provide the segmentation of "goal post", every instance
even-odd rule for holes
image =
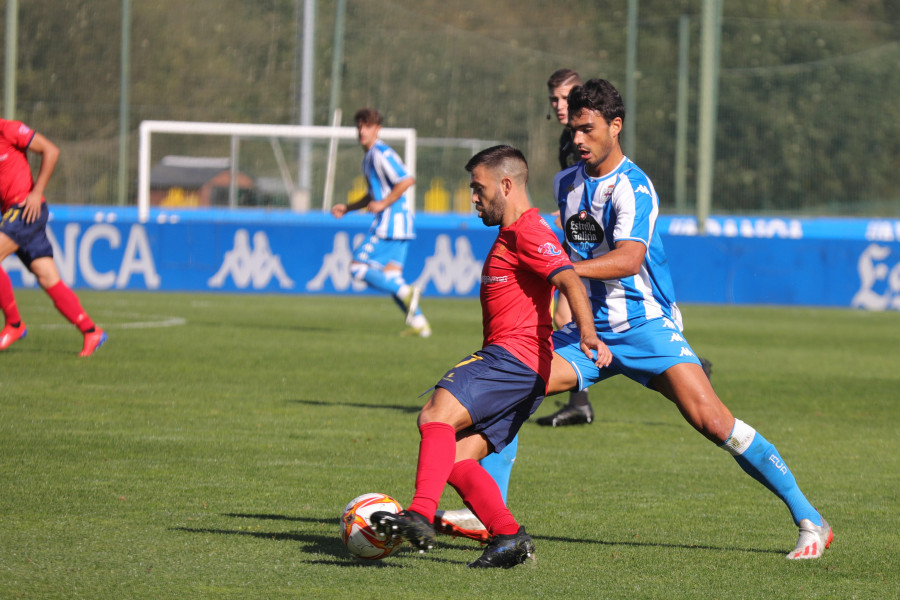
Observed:
[[[356,127],[344,126],[316,126],[261,124],[174,121],[146,120],[140,123],[139,130],[138,185],[138,215],[140,222],[148,222],[150,213],[150,182],[152,139],[154,134],[176,134],[206,136],[223,136],[231,138],[232,155],[231,160],[232,176],[231,181],[234,186],[234,171],[238,162],[235,154],[238,140],[251,138],[272,140],[273,152],[277,146],[275,139],[296,139],[329,140],[335,143],[340,140],[358,140]],[[403,157],[408,171],[414,178],[416,173],[416,130],[412,128],[391,128],[383,127],[378,136],[388,142],[403,142]],[[285,179],[285,187],[290,191],[295,191],[295,184],[289,180],[287,169],[282,169],[282,174]],[[328,177],[334,177],[333,153],[329,152]],[[410,205],[415,206],[415,185],[406,192],[413,200]],[[323,209],[330,209],[330,198],[323,201]],[[333,182],[327,182],[326,186],[333,186]]]

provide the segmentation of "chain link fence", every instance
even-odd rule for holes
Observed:
[[[583,76],[608,78],[625,94],[626,3],[572,2],[563,12],[544,2],[453,3],[347,0],[339,99],[346,126],[357,107],[374,106],[386,116],[385,126],[413,128],[431,143],[418,149],[418,209],[465,209],[459,199],[469,181],[463,167],[473,147],[442,139],[511,143],[523,149],[531,166],[530,192],[535,205],[549,211],[560,126],[548,113],[546,78],[559,67],[576,68]],[[722,24],[713,213],[900,216],[900,37],[897,23],[847,19],[807,20],[734,16],[742,8],[726,3]],[[130,130],[128,203],[136,198],[137,127],[143,119],[292,124],[298,114],[300,2],[221,3],[160,1],[133,6],[129,126]],[[120,1],[71,2],[36,0],[20,7],[17,117],[57,142],[64,152],[47,194],[51,203],[108,205],[117,203]],[[636,112],[625,119],[635,136],[634,160],[653,178],[666,213],[694,211],[699,50],[699,2],[642,2],[637,32]],[[328,110],[335,43],[335,3],[317,2],[314,124],[332,124]],[[675,206],[678,73],[688,77],[686,200]],[[173,138],[154,145],[154,163],[168,155],[228,157],[228,140]],[[352,195],[362,154],[357,146],[341,143],[335,198]],[[268,141],[240,160],[250,175],[268,181],[279,174]],[[312,207],[321,206],[325,145],[315,145]],[[688,63],[679,65],[679,22],[689,15]],[[287,160],[296,160],[295,148],[284,146]]]

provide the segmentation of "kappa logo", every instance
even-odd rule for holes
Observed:
[[[681,350],[680,356],[694,356],[694,354],[690,349],[686,347],[682,347]]]
[[[209,287],[222,288],[230,275],[238,289],[245,289],[251,284],[254,290],[267,287],[273,277],[277,278],[280,287],[284,289],[294,288],[294,282],[287,276],[279,256],[272,253],[266,232],[258,231],[253,235],[253,243],[251,248],[249,232],[245,229],[238,229],[234,236],[233,249],[226,252],[219,270],[208,281]]]
[[[449,294],[453,292],[463,295],[468,294],[481,279],[482,262],[475,258],[469,239],[464,236],[457,237],[453,243],[455,247],[455,254],[451,246],[451,236],[444,234],[436,236],[434,254],[426,259],[424,268],[414,284],[421,289],[425,289],[430,281],[441,294]]]
[[[353,279],[350,268],[353,258],[349,236],[346,232],[337,232],[334,237],[332,251],[324,256],[321,267],[315,277],[306,284],[306,289],[312,291],[318,291],[323,289],[327,280],[331,280],[334,290],[343,291],[352,286],[353,290],[358,291],[365,290],[367,283]],[[365,234],[360,233],[355,236],[354,245],[359,244]]]
[[[663,326],[664,328],[673,329],[678,329],[674,323],[668,318],[664,317],[663,320]]]
[[[679,334],[677,333],[673,333],[670,339],[670,342],[683,342],[685,341],[683,337]]]
[[[650,191],[649,190],[645,185],[641,184],[642,185],[639,185],[635,191],[635,194],[643,193],[644,194],[650,195]]]

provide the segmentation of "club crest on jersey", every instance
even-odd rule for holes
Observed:
[[[615,186],[615,184],[610,184],[604,191],[602,197],[602,201],[606,202],[610,199],[613,193]]]
[[[557,256],[561,254],[561,249],[552,243],[548,242],[543,244],[538,247],[538,253],[545,256]]]

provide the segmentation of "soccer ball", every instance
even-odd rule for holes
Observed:
[[[368,493],[359,496],[350,501],[345,507],[341,521],[341,538],[348,550],[358,558],[369,560],[377,560],[387,557],[402,545],[402,540],[382,535],[374,531],[371,526],[370,515],[378,511],[387,511],[395,514],[401,511],[402,507],[390,496],[380,493]]]

